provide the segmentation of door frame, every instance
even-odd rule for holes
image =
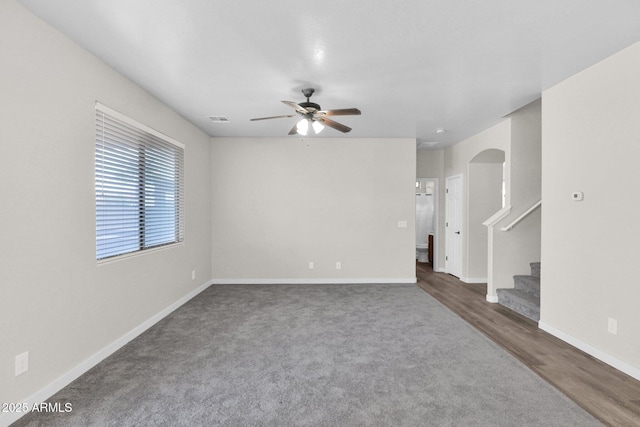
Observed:
[[[448,259],[451,247],[451,242],[449,238],[449,229],[448,225],[449,221],[449,215],[451,211],[449,199],[449,182],[455,179],[459,179],[460,189],[457,202],[459,206],[460,223],[459,226],[461,231],[462,231],[464,219],[463,210],[463,201],[464,183],[463,179],[464,175],[461,173],[446,177],[445,181],[445,256],[444,271],[457,277],[462,277],[462,273],[463,267],[462,263],[463,259],[463,234],[460,235],[457,265],[458,271],[452,271],[451,267],[453,264]]]

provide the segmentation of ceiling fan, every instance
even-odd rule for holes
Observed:
[[[295,110],[297,114],[274,116],[249,119],[253,121],[281,118],[286,118],[300,116],[301,120],[297,122],[289,132],[288,135],[298,134],[303,135],[307,135],[310,126],[317,135],[323,130],[326,125],[344,133],[351,131],[351,128],[328,118],[328,116],[351,115],[360,115],[361,111],[355,108],[324,110],[316,103],[310,102],[309,98],[311,97],[315,90],[311,88],[302,89],[303,95],[307,98],[306,102],[297,103],[290,101],[281,101]]]

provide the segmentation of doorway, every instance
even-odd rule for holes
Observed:
[[[465,242],[466,263],[465,270],[465,281],[475,283],[486,283],[488,279],[488,247],[489,243],[487,229],[484,222],[495,214],[504,206],[506,194],[505,189],[505,151],[497,149],[487,149],[477,154],[468,164],[468,177],[466,217]]]
[[[439,178],[416,178],[416,219],[415,223],[416,239],[416,260],[423,263],[428,262],[432,264],[434,271],[437,271],[438,258],[438,244],[439,238],[438,234],[439,218]]]

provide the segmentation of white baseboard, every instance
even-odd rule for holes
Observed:
[[[592,356],[613,367],[638,380],[640,380],[640,369],[637,368],[610,355],[576,338],[541,321],[538,324],[539,328],[579,349]]]
[[[490,302],[491,303],[498,303],[498,297],[496,296],[491,295],[487,294],[486,297],[486,301]]]
[[[441,273],[445,273],[445,269],[443,268],[435,268],[434,271],[437,272]]]
[[[470,278],[462,277],[459,279],[463,282],[473,284],[483,283],[487,283],[489,279],[485,278]]]
[[[290,278],[284,279],[214,279],[210,282],[213,284],[366,284],[370,283],[383,284],[396,284],[417,283],[417,277],[411,278],[367,278],[357,279],[342,278],[338,279],[334,278],[315,278],[311,279],[305,278],[300,278],[292,279]]]
[[[115,352],[191,299],[203,291],[211,285],[211,280],[192,291],[163,310],[128,332],[124,335],[88,358],[37,392],[20,402],[27,404],[30,409],[34,404],[44,402],[56,393],[106,358]],[[11,412],[11,413],[0,413],[0,427],[9,426],[27,413]]]

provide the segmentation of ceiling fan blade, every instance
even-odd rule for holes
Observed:
[[[332,120],[325,117],[319,117],[317,120],[321,122],[321,123],[344,133],[350,132],[352,129],[342,124]]]
[[[280,102],[282,102],[287,105],[294,109],[298,112],[302,114],[309,114],[309,111],[303,107],[294,102],[290,101],[284,101],[284,100]]]
[[[272,116],[268,117],[254,118],[250,119],[250,121],[254,121],[271,119],[282,118],[296,117],[295,113],[291,115],[286,115]]]
[[[318,112],[326,116],[348,115],[361,115],[361,111],[359,109],[355,108],[349,108],[345,109],[337,109],[322,111]]]
[[[293,135],[297,134],[297,123],[296,123],[289,132],[288,135]]]

